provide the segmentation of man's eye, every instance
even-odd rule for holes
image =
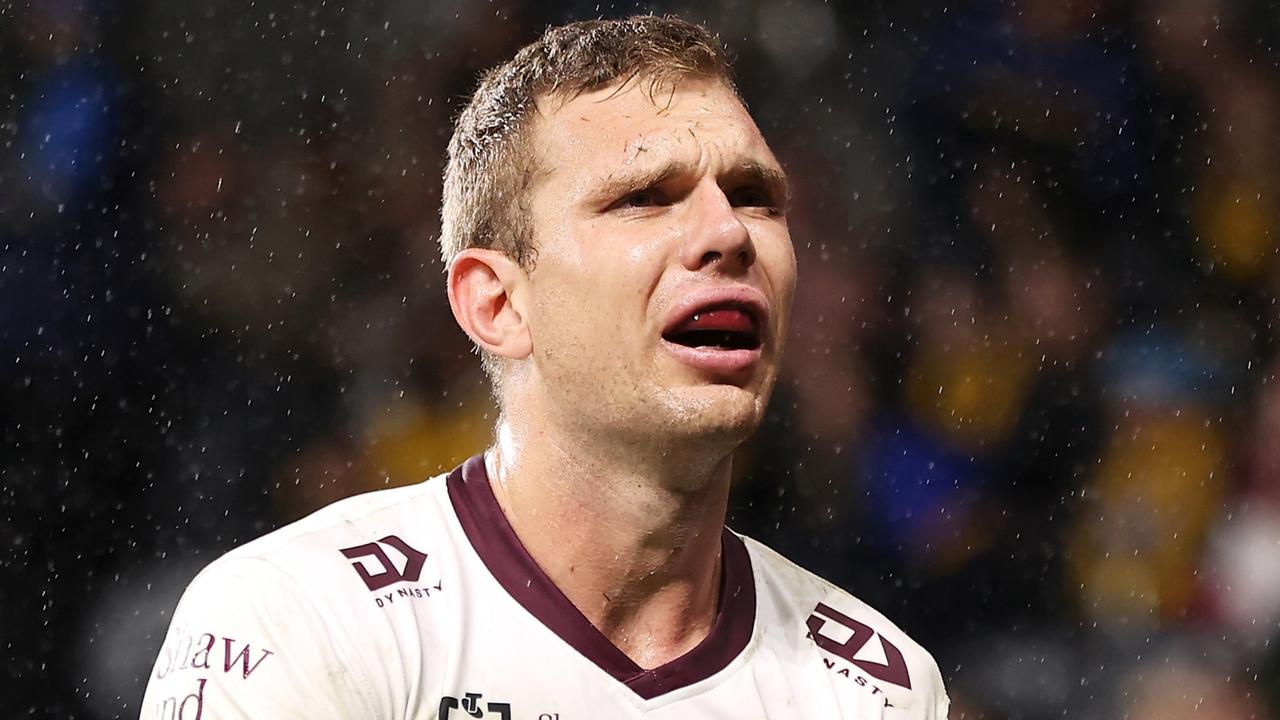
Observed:
[[[628,207],[652,207],[660,204],[658,194],[651,190],[646,190],[633,193],[625,197],[619,205]]]
[[[730,204],[735,207],[764,208],[774,212],[778,211],[777,204],[771,195],[766,191],[757,187],[745,187],[733,191],[729,196]]]

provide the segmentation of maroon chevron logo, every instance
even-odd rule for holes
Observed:
[[[809,635],[820,648],[856,666],[877,679],[909,689],[911,684],[906,663],[900,650],[889,641],[869,627],[820,602],[807,620]],[[885,664],[854,657],[874,637],[878,637],[886,659]],[[832,623],[842,628],[845,632],[838,634],[824,631]],[[844,634],[848,634],[847,639],[839,640]]]
[[[343,555],[355,561],[352,565],[370,591],[375,591],[395,583],[406,581],[415,582],[419,579],[428,555],[415,549],[395,535],[389,535],[377,541],[339,550]],[[384,550],[383,545],[392,548],[405,558],[403,569],[396,566]],[[365,558],[375,559],[380,567],[376,572],[372,572],[363,560]]]

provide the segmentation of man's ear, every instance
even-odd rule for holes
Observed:
[[[473,341],[482,349],[496,356],[511,359],[523,359],[532,353],[532,340],[522,310],[514,300],[528,276],[517,263],[500,251],[478,248],[468,248],[459,253],[449,265],[447,279],[448,298],[456,321]]]

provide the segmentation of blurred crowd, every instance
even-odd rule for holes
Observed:
[[[345,495],[415,481],[449,468],[487,445],[495,413],[478,361],[448,312],[437,245],[440,174],[451,121],[482,71],[560,20],[661,11],[708,23],[736,55],[741,90],[795,186],[791,225],[802,273],[786,363],[765,427],[741,453],[731,524],[864,597],[935,651],[953,699],[953,718],[1280,719],[1280,388],[1274,324],[1280,317],[1280,70],[1280,8],[1262,0],[997,0],[824,3],[816,0],[563,3],[378,0],[372,3],[124,3],[57,0],[0,7],[0,660],[0,717],[133,718],[170,611],[187,579],[217,554]]]

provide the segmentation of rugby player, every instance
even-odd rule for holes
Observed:
[[[480,351],[501,409],[492,448],[447,474],[416,485],[351,497],[234,550],[208,566],[184,593],[149,681],[142,718],[521,718],[545,720],[600,718],[946,718],[948,702],[934,659],[885,617],[850,595],[724,526],[732,453],[759,425],[777,374],[797,275],[787,223],[788,181],[734,88],[724,50],[705,29],[677,19],[648,16],[558,26],[487,75],[457,122],[446,169],[441,241],[453,314]]]

